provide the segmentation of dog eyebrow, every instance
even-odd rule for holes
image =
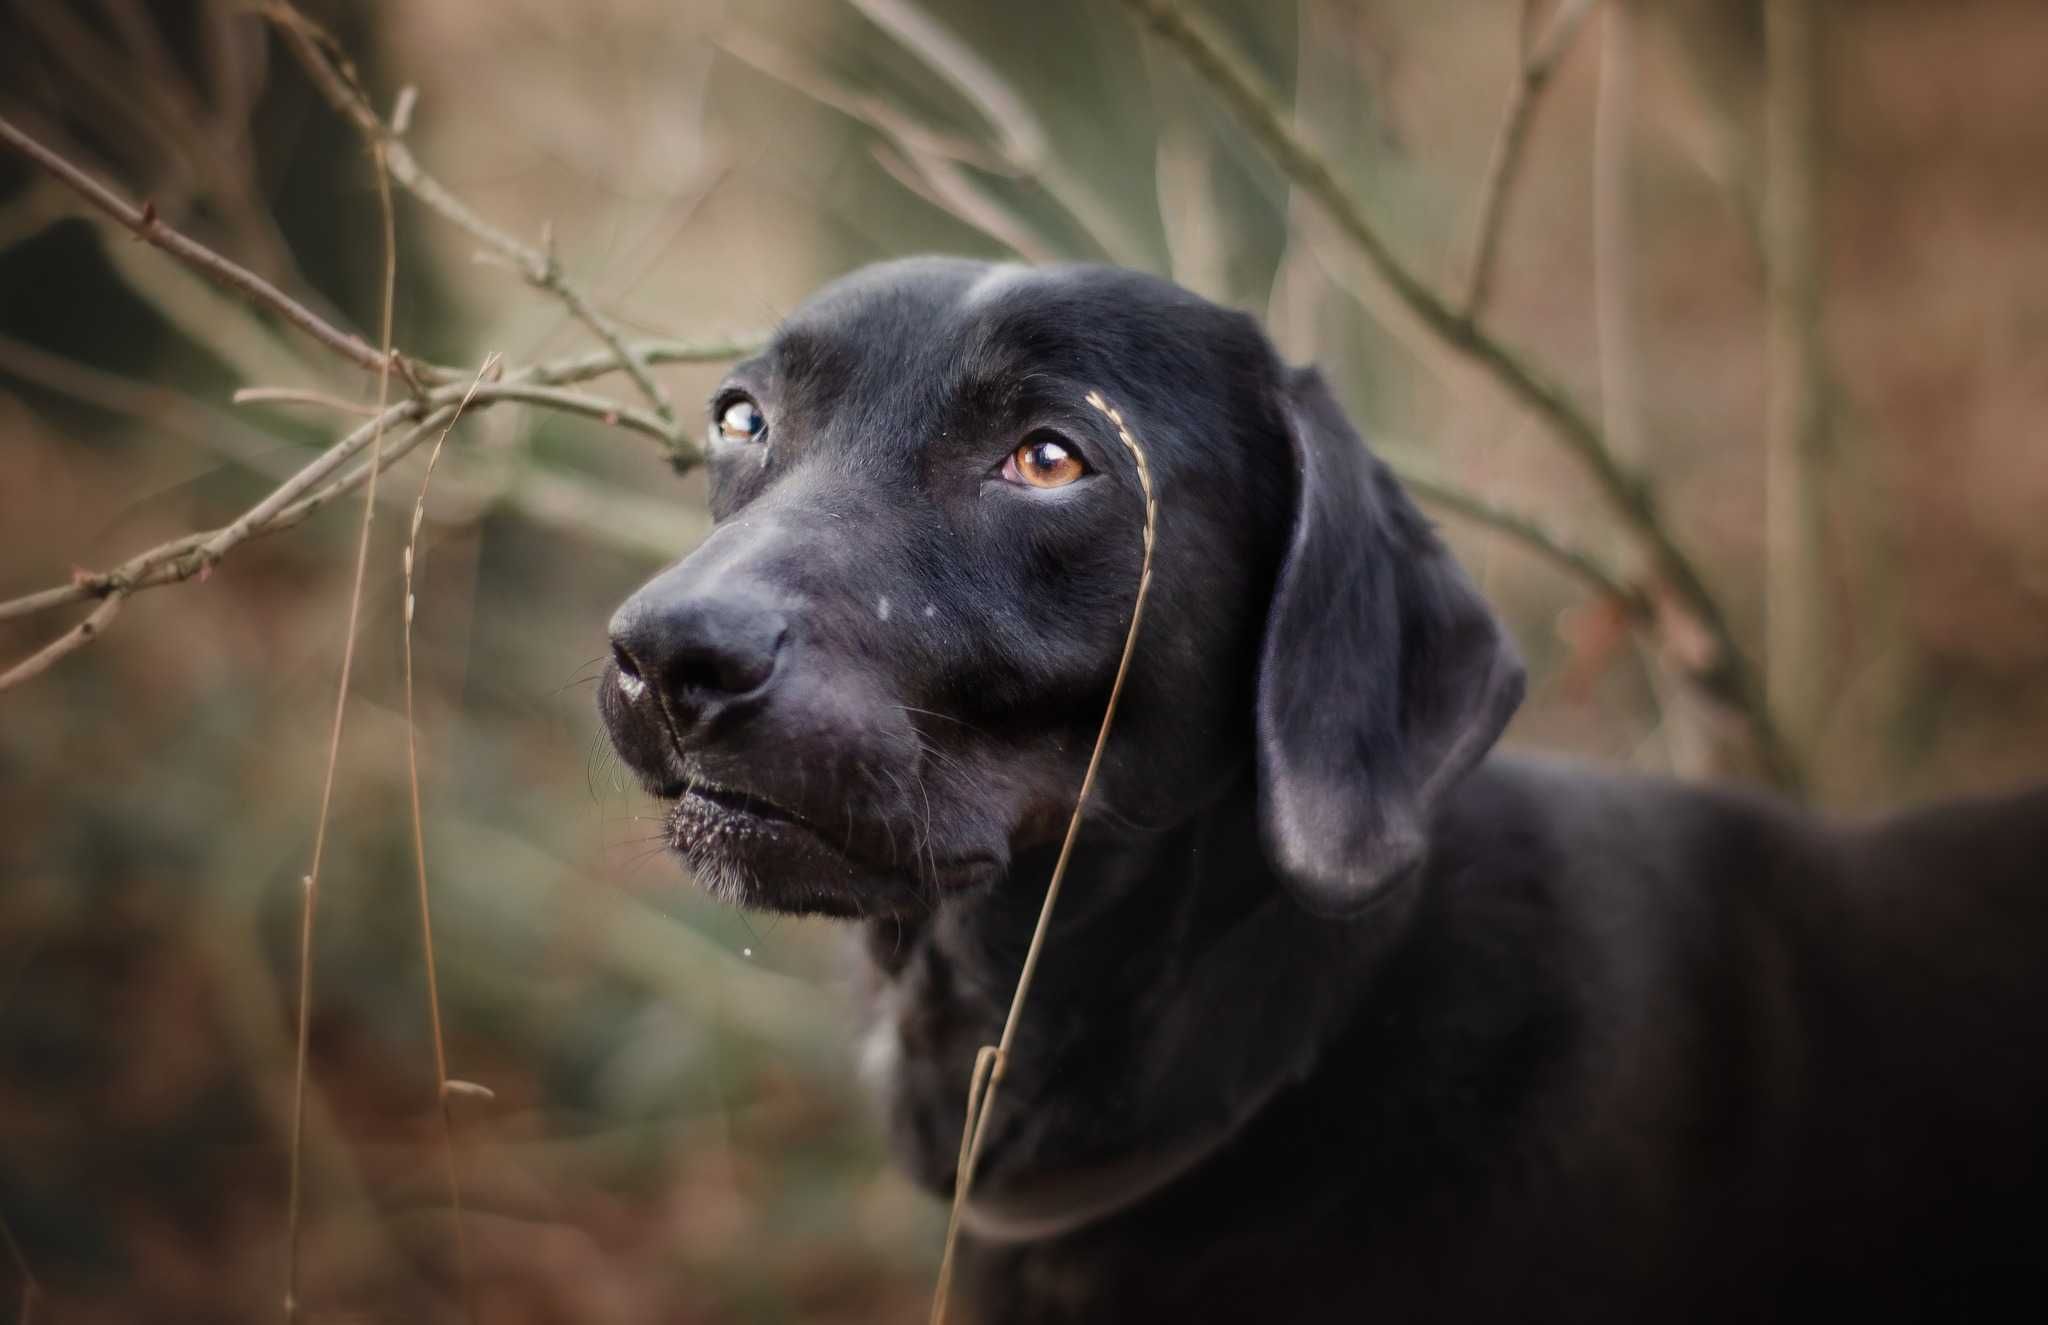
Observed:
[[[782,330],[755,361],[773,375],[793,383],[813,379],[827,372],[831,365],[848,357],[846,348],[837,337],[813,328],[803,327]]]

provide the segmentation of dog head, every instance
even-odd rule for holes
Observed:
[[[1141,566],[1144,499],[1135,464],[1088,393],[1115,403],[1147,453],[1159,502],[1153,590],[1088,820],[1093,841],[1171,830],[1255,780],[1269,856],[1306,906],[1329,913],[1357,912],[1422,858],[1429,805],[1491,746],[1521,696],[1521,668],[1493,617],[1383,467],[1367,454],[1316,374],[1285,369],[1253,321],[1149,276],[1092,266],[1039,269],[924,258],[868,268],[827,287],[791,316],[761,355],[735,367],[711,400],[708,451],[714,530],[699,548],[632,595],[611,621],[614,662],[600,683],[600,707],[616,747],[653,794],[672,800],[670,839],[703,884],[742,905],[846,915],[915,914],[944,894],[1001,878],[1014,853],[1057,841],[1075,800],[1121,653]]]

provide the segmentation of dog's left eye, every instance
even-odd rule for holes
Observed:
[[[731,442],[757,441],[765,432],[767,425],[764,414],[753,400],[742,395],[721,402],[714,425],[718,437]]]
[[[1005,461],[1001,475],[1007,481],[1043,489],[1063,487],[1086,475],[1089,468],[1076,449],[1055,434],[1041,431],[1027,437]]]

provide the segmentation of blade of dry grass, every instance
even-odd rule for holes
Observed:
[[[1133,457],[1144,497],[1143,552],[1137,588],[1118,666],[1101,722],[1021,970],[998,1044],[980,1049],[970,1087],[953,1199],[931,1315],[932,1325],[944,1325],[963,1208],[968,1198],[986,1132],[986,1122],[998,1093],[1049,930],[1051,919],[1077,837],[1084,809],[1092,791],[1136,643],[1151,578],[1157,519],[1157,502],[1146,454],[1118,410],[1098,392],[1091,391],[1085,399],[1112,424],[1120,441]]]
[[[487,376],[496,370],[501,357],[493,352],[483,363],[469,389],[441,430],[429,454],[412,515],[404,554],[403,679],[409,796],[431,1034],[436,1074],[436,1102],[441,1121],[442,1147],[451,1202],[459,1287],[470,1321],[477,1319],[462,1209],[462,1187],[455,1146],[454,1123],[450,1103],[456,1084],[449,1079],[432,924],[419,772],[413,642],[416,607],[415,581],[419,541],[429,488],[447,437]]]
[[[376,176],[384,254],[378,388],[378,415],[371,425],[369,466],[346,623],[336,700],[309,871],[303,879],[293,1097],[289,1160],[286,1287],[282,1306],[287,1325],[296,1320],[300,1309],[299,1274],[303,1203],[302,1157],[314,966],[313,934],[317,909],[319,876],[325,847],[343,730],[376,504],[376,492],[389,392],[397,265],[395,222],[383,150],[373,143],[371,155]]]

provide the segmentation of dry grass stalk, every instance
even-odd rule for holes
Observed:
[[[970,1192],[985,1133],[985,1125],[1006,1069],[1061,886],[1078,834],[1083,812],[1091,794],[1135,646],[1151,578],[1158,504],[1146,455],[1118,410],[1099,393],[1091,391],[1085,399],[1113,425],[1120,442],[1133,455],[1145,501],[1141,571],[1120,659],[1098,732],[1020,973],[998,1045],[980,1049],[970,1086],[944,1251],[936,1283],[931,1319],[932,1325],[944,1325],[949,1298],[962,1212]]]
[[[385,413],[388,403],[397,266],[395,220],[382,147],[373,144],[371,155],[377,181],[384,252],[378,391],[378,415],[372,426],[368,474],[345,631],[339,679],[310,867],[303,880],[298,1001],[288,1187],[286,1289],[282,1304],[286,1322],[296,1321],[299,1310],[299,1257],[302,1226],[303,1182],[302,1153],[313,981],[313,937],[320,872],[332,802],[376,504],[377,475],[381,467]]]
[[[416,612],[415,582],[419,536],[424,520],[427,494],[447,437],[484,380],[497,369],[501,357],[494,352],[485,359],[467,393],[441,431],[430,451],[413,511],[404,552],[403,665],[404,703],[410,806],[431,1033],[436,1073],[436,1100],[441,1122],[442,1144],[451,1202],[458,1280],[468,1317],[477,1320],[462,1211],[462,1188],[456,1152],[451,1100],[454,1093],[469,1093],[481,1088],[450,1081],[440,1003],[424,838],[424,823],[419,773],[415,703],[413,634]],[[458,1084],[468,1088],[465,1092],[454,1091]]]

